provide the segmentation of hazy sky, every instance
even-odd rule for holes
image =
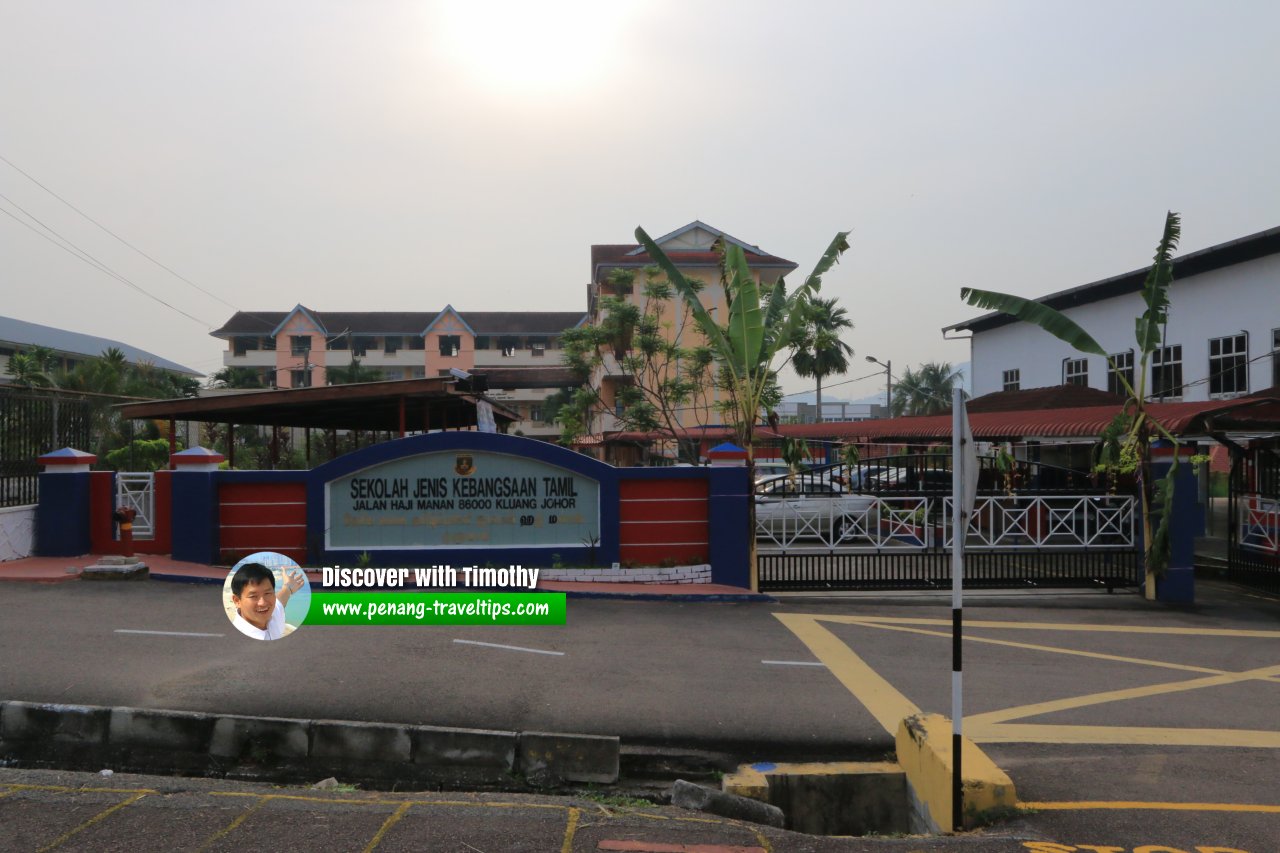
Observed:
[[[223,344],[207,335],[239,309],[403,310],[584,310],[591,243],[629,242],[637,224],[656,236],[697,218],[809,269],[837,230],[852,229],[851,250],[823,288],[850,309],[857,363],[848,378],[869,374],[865,354],[900,365],[969,358],[967,343],[943,341],[940,328],[975,315],[957,296],[965,284],[1037,296],[1148,264],[1168,208],[1182,212],[1184,253],[1280,224],[1276,80],[1280,74],[1280,5],[1273,2],[680,2],[283,2],[3,2],[0,18],[0,155],[224,303],[201,293],[118,243],[1,161],[0,210],[31,223],[15,204],[123,276],[201,322],[163,307],[0,215],[0,314],[123,340],[207,373],[220,367]],[[859,397],[882,388],[883,375],[842,387],[838,396]]]

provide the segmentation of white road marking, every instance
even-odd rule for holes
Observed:
[[[559,651],[552,651],[536,649],[477,641],[460,639],[454,639],[453,642],[457,644],[465,644],[485,647],[519,651],[547,655],[562,656],[566,653]]]
[[[164,636],[195,637],[208,638],[225,636],[225,634],[219,633],[175,632],[164,631],[129,629],[115,629],[114,633]]]
[[[825,667],[826,664],[816,661],[796,661],[774,660],[762,660],[761,663],[767,665],[811,666],[814,667]]]

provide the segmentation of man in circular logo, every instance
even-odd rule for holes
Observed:
[[[275,587],[275,577],[270,568],[258,562],[246,562],[237,569],[231,579],[231,601],[236,611],[231,623],[242,633],[253,639],[270,640],[280,639],[286,632],[285,606],[292,595],[304,586],[305,576],[299,571],[284,571],[284,581],[278,594]]]

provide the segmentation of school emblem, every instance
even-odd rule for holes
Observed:
[[[468,454],[461,454],[456,457],[455,467],[455,471],[458,476],[466,477],[474,473],[474,461],[472,455]]]

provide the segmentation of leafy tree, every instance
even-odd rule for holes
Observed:
[[[707,409],[714,353],[704,344],[686,345],[673,330],[678,314],[681,328],[691,326],[693,314],[689,304],[672,298],[677,294],[669,273],[665,277],[657,266],[644,268],[639,286],[642,300],[638,303],[627,298],[637,288],[636,271],[616,269],[609,274],[609,282],[619,294],[601,298],[599,322],[566,330],[560,337],[564,362],[581,384],[569,400],[561,399],[557,414],[564,444],[589,431],[595,413],[613,410],[624,430],[664,433],[679,445],[683,411],[692,411],[700,421]],[[605,395],[605,383],[590,381],[602,370],[611,375],[612,400]]]
[[[244,389],[263,388],[267,387],[263,380],[262,373],[255,368],[241,367],[223,367],[209,376],[208,387],[213,388],[225,388]]]
[[[1107,350],[1074,321],[1045,304],[1007,294],[963,288],[960,297],[976,307],[1004,312],[1042,328],[1081,352],[1102,356],[1122,384],[1128,397],[1107,431],[1099,450],[1099,467],[1108,474],[1132,473],[1138,480],[1146,556],[1146,595],[1153,599],[1155,578],[1167,567],[1170,555],[1169,512],[1160,511],[1158,524],[1153,531],[1153,513],[1171,506],[1178,463],[1178,440],[1148,414],[1146,389],[1147,367],[1153,353],[1163,345],[1163,331],[1167,323],[1170,305],[1168,291],[1172,281],[1172,256],[1180,238],[1180,216],[1171,210],[1166,216],[1163,232],[1141,291],[1146,310],[1135,320],[1135,337],[1141,357],[1135,372],[1137,389],[1128,382],[1124,372],[1117,370]],[[1175,446],[1170,472],[1158,484],[1153,482],[1150,464],[1150,442],[1159,435]]]
[[[383,372],[379,369],[364,366],[358,358],[353,357],[349,366],[337,366],[328,368],[325,374],[329,385],[350,384],[379,381],[383,380]]]
[[[837,306],[836,298],[814,298],[809,305],[807,316],[799,337],[793,344],[792,367],[799,376],[816,379],[816,405],[819,423],[822,419],[822,382],[827,376],[844,374],[849,368],[849,356],[853,356],[853,349],[839,338],[841,331],[854,328],[844,308]]]
[[[954,387],[962,380],[962,371],[953,370],[950,363],[939,362],[921,364],[917,370],[907,369],[895,384],[891,412],[894,416],[939,414],[950,409]]]
[[[39,364],[27,353],[16,353],[9,358],[8,369],[14,384],[25,388],[42,388],[53,387],[54,383],[52,377],[40,368]]]

